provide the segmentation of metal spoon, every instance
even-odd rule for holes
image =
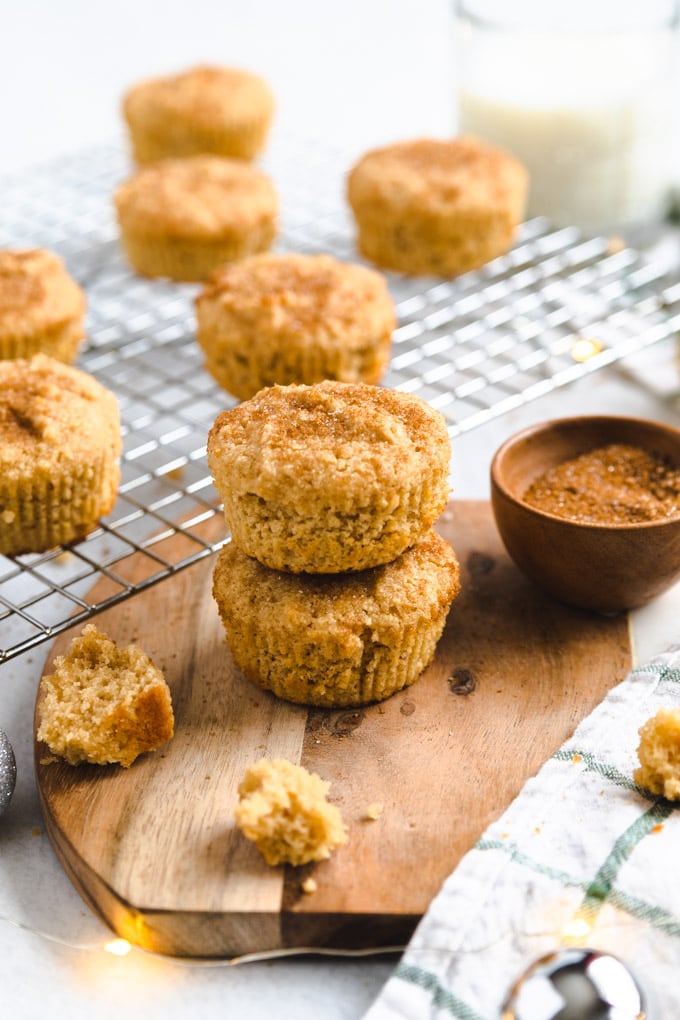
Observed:
[[[516,982],[503,1008],[502,1020],[644,1020],[648,1017],[642,992],[628,968],[613,955],[585,948],[561,948],[535,962]]]
[[[14,790],[16,779],[16,763],[13,749],[7,736],[4,731],[0,730],[0,816],[4,812],[10,801]]]

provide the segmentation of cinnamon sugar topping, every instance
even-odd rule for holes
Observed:
[[[666,460],[638,447],[622,444],[610,444],[564,462],[538,478],[523,495],[524,501],[549,513],[584,523],[631,524],[671,517],[680,513],[680,469]]]

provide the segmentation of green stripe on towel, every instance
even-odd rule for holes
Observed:
[[[658,675],[658,680],[663,682],[680,683],[680,669],[669,666],[663,666],[651,664],[640,668],[635,671],[636,674],[645,675],[650,673]]]
[[[458,1020],[486,1020],[479,1013],[458,997],[454,995],[443,986],[435,974],[411,964],[402,963],[396,967],[395,976],[411,984],[422,988],[430,993],[433,1002],[437,1007],[445,1010]]]
[[[607,897],[608,902],[617,909],[637,919],[645,921],[654,927],[676,937],[680,935],[680,920],[661,908],[629,895],[612,886]],[[561,883],[564,887],[581,888],[586,895],[594,883],[584,881],[566,872],[547,866],[523,853],[513,843],[483,838],[477,844],[476,849],[482,851],[499,850],[506,854],[519,866],[544,875]],[[651,831],[657,822],[655,818],[646,828],[644,835]],[[669,814],[672,808],[669,804],[661,805]],[[582,906],[579,912],[584,913]]]
[[[599,869],[586,891],[586,895],[578,913],[591,923],[603,905],[608,900],[618,873],[633,851],[655,826],[668,817],[673,810],[673,806],[665,802],[659,802],[636,820],[615,842],[611,851]]]
[[[520,851],[516,844],[510,842],[481,838],[475,848],[484,851],[498,849],[509,855],[512,861],[533,871],[544,875],[559,882],[564,886],[581,888],[585,892],[589,884],[563,871],[551,867],[540,862]]]
[[[580,764],[581,760],[585,764],[587,771],[595,772],[616,785],[635,792],[645,794],[630,778],[612,766],[598,760],[594,755],[576,748],[560,749],[552,756],[553,760],[564,761],[574,761],[574,764]]]

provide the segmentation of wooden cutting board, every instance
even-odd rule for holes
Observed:
[[[167,674],[176,714],[176,735],[162,750],[138,760],[130,769],[46,762],[47,748],[36,742],[36,775],[46,827],[56,852],[79,892],[118,934],[151,950],[174,955],[230,957],[291,947],[374,948],[403,945],[450,871],[543,763],[632,665],[627,617],[603,618],[551,602],[522,578],[504,553],[488,503],[452,502],[438,527],[456,550],[462,566],[463,590],[452,609],[433,664],[414,685],[383,703],[358,710],[319,710],[290,705],[252,686],[233,665],[211,594],[212,557],[100,615],[96,624],[118,642],[138,641]],[[331,781],[331,794],[349,828],[349,840],[328,862],[297,868],[270,868],[232,823],[237,786],[247,766],[262,756],[290,758]],[[366,820],[366,807],[374,801],[385,805],[381,819]],[[319,888],[309,896],[301,891],[301,881],[312,874]],[[72,635],[58,639],[53,654],[63,653]]]

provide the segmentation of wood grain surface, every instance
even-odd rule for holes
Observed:
[[[287,704],[251,685],[233,665],[211,594],[212,557],[98,616],[97,625],[118,642],[138,641],[165,672],[173,694],[176,735],[165,747],[138,760],[130,769],[47,762],[47,748],[36,742],[36,775],[46,827],[56,852],[79,892],[118,934],[151,950],[179,956],[229,957],[294,947],[378,948],[403,944],[452,868],[532,776],[631,665],[627,616],[601,617],[554,603],[523,579],[504,553],[487,503],[452,502],[437,527],[455,548],[462,566],[463,590],[452,609],[433,664],[413,686],[380,704],[356,710],[307,709]],[[290,758],[332,782],[330,794],[348,824],[349,840],[328,862],[297,868],[270,868],[232,823],[238,784],[247,766],[262,756]],[[366,820],[366,807],[374,801],[385,805],[379,820]],[[304,895],[300,883],[313,874],[317,892]],[[52,654],[63,653],[73,634],[59,638]]]

